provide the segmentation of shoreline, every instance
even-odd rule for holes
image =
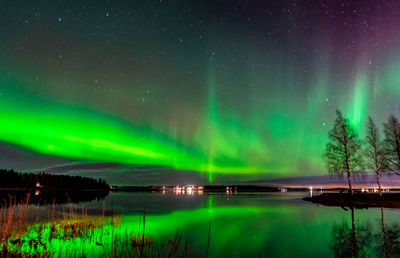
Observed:
[[[356,192],[352,195],[348,193],[323,193],[319,195],[308,197],[302,199],[311,203],[320,204],[326,206],[346,207],[363,208],[393,208],[400,209],[400,193],[396,192],[397,193],[384,192],[381,197],[378,193],[364,193]]]
[[[43,187],[27,188],[17,188],[13,187],[15,188],[0,188],[0,191],[37,191],[35,190],[46,192],[64,192],[66,191],[71,192],[75,191],[82,192],[106,192],[111,190],[109,189],[86,189],[68,188],[63,188],[59,189]]]

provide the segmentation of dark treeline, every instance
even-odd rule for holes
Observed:
[[[352,125],[350,120],[343,117],[341,112],[337,110],[337,116],[333,127],[329,132],[329,140],[324,155],[327,168],[330,173],[347,176],[349,187],[349,192],[353,194],[351,179],[351,174],[366,171],[373,171],[376,175],[377,183],[380,195],[382,195],[381,182],[381,177],[382,173],[393,173],[400,174],[400,124],[398,119],[392,115],[388,118],[387,122],[383,124],[383,137],[371,117],[368,117],[368,120],[365,140],[360,139],[356,130]]]
[[[16,172],[12,170],[0,170],[0,188],[27,188],[31,189],[37,187],[55,191],[60,190],[109,190],[110,188],[108,184],[104,180],[100,179],[96,179],[78,176],[59,175],[55,175],[43,173],[22,173]]]
[[[0,198],[1,202],[0,207],[5,207],[2,205],[19,204],[29,204],[40,205],[65,204],[87,202],[97,200],[104,200],[108,196],[109,192],[104,190],[96,191],[79,191],[73,190],[69,191],[67,190],[63,191],[31,190],[22,191],[20,190],[9,190],[5,191],[0,191]]]

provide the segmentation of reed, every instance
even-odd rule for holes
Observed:
[[[123,226],[122,216],[112,212],[107,215],[105,205],[94,215],[88,213],[88,209],[83,205],[79,208],[72,204],[57,206],[55,204],[39,207],[29,204],[29,193],[24,200],[17,203],[11,195],[8,202],[3,202],[0,208],[0,257],[90,257],[94,256],[115,257],[186,257],[187,245],[182,249],[182,239],[178,232],[174,239],[169,239],[167,243],[158,243],[150,234],[146,233],[146,215],[144,211],[138,232],[134,233],[131,229]]]

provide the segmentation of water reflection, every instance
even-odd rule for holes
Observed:
[[[194,190],[185,188],[185,193],[176,193],[165,189],[166,193],[131,192],[116,192],[106,196],[105,200],[84,203],[88,210],[111,210],[121,214],[121,222],[117,232],[143,232],[143,211],[146,211],[146,235],[151,236],[155,243],[165,243],[178,234],[188,245],[188,257],[204,257],[207,252],[210,257],[375,257],[400,257],[400,226],[398,220],[399,210],[393,209],[374,208],[364,209],[332,207],[314,204],[301,200],[309,192],[297,193],[290,192],[274,193],[241,193],[235,194],[235,189],[228,189],[229,197],[224,191],[217,194],[200,193],[188,194]],[[75,205],[67,204],[65,208],[78,210],[81,204]],[[99,248],[95,242],[85,247],[86,249]],[[35,207],[33,217],[37,210],[47,208],[43,205]],[[55,213],[63,214],[61,204]],[[313,189],[314,193],[320,189]],[[2,210],[0,205],[0,215]]]
[[[378,252],[379,253],[384,255],[384,257],[400,257],[400,227],[398,223],[394,223],[390,225],[386,225],[384,214],[384,210],[385,209],[381,208],[381,232],[377,234],[376,238],[377,242],[377,244],[376,248]]]
[[[332,249],[335,257],[366,257],[369,251],[368,248],[370,244],[372,234],[371,229],[371,225],[368,223],[359,224],[358,222],[356,226],[355,215],[355,209],[350,207],[351,215],[351,228],[345,220],[340,224],[334,224],[332,228]]]
[[[226,198],[225,193],[209,195],[209,194],[187,196],[182,194],[178,195],[171,193],[162,195],[142,193],[133,195],[129,193],[112,194],[107,198],[107,202],[113,202],[116,209],[121,209],[125,215],[124,225],[130,228],[136,229],[139,213],[143,210],[148,211],[146,220],[153,236],[162,239],[172,235],[178,230],[188,242],[192,253],[203,257],[207,245],[208,225],[212,221],[210,252],[212,257],[229,256],[243,256],[282,257],[385,257],[400,256],[400,227],[396,223],[400,211],[393,209],[386,209],[374,208],[364,209],[331,207],[304,202],[301,198],[309,192],[299,193],[282,192],[284,193],[252,194],[239,193]]]
[[[400,257],[400,227],[396,222],[389,225],[385,222],[384,208],[380,207],[380,220],[375,229],[374,230],[373,225],[370,220],[363,222],[357,221],[356,211],[354,207],[349,208],[351,219],[351,226],[349,226],[346,220],[339,224],[333,224],[332,229],[332,241],[331,248],[335,257]]]

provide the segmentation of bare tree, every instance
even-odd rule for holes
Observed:
[[[375,173],[377,178],[377,182],[379,190],[379,194],[382,195],[381,180],[381,174],[388,170],[388,162],[386,158],[384,145],[381,139],[378,129],[375,124],[371,117],[368,117],[368,123],[366,141],[367,144],[366,149],[366,162],[367,168],[373,170]]]
[[[389,122],[384,124],[384,132],[385,136],[384,145],[385,143],[386,156],[390,166],[390,170],[394,171],[395,173],[400,174],[400,124],[398,120],[395,116],[391,115],[388,120],[388,121]]]
[[[349,120],[343,117],[340,111],[336,111],[337,116],[333,127],[329,133],[330,142],[326,146],[324,156],[327,168],[329,173],[341,175],[346,174],[347,176],[349,187],[349,192],[353,194],[351,179],[351,174],[361,170],[362,164],[362,158],[360,149],[361,147],[361,143],[357,133],[351,125]]]

